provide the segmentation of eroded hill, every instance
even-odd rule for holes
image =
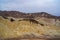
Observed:
[[[45,38],[60,38],[60,20],[58,19],[58,17],[55,16],[50,16],[48,17],[48,15],[47,16],[45,14],[41,14],[39,13],[39,16],[37,16],[38,14],[36,15],[35,14],[24,14],[24,15],[20,15],[23,14],[22,12],[21,14],[17,13],[14,14],[14,12],[13,13],[9,14],[9,11],[8,14],[7,14],[4,12],[4,13],[2,13],[0,12],[1,14],[0,14],[0,37],[1,39],[8,39],[9,38],[10,39],[10,38],[44,38],[45,39]],[[19,16],[17,17],[17,14],[19,14]],[[24,17],[21,17],[21,16],[24,16]],[[12,14],[13,14],[13,15]],[[7,15],[7,16],[6,16]],[[25,16],[24,16],[25,15]],[[41,15],[41,16],[40,16]],[[45,16],[44,15],[45,15]]]

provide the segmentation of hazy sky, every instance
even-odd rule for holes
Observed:
[[[60,0],[0,0],[0,10],[10,10],[8,11],[12,10],[24,12],[28,12],[26,13],[30,12],[28,13],[35,12],[43,12],[41,11],[46,12],[47,12],[51,14],[60,16]]]

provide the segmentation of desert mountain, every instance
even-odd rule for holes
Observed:
[[[60,17],[49,14],[45,12],[39,12],[39,13],[23,13],[23,12],[18,12],[18,11],[0,11],[0,38],[2,40],[2,39],[6,39],[6,40],[14,40],[15,39],[17,40],[17,39],[20,39],[20,38],[27,38],[28,39],[29,38],[29,39],[38,38],[38,39],[48,40],[48,39],[51,39],[51,40],[54,39],[54,40],[56,39],[56,40],[60,38]],[[56,38],[54,39],[54,38]]]
[[[51,18],[60,19],[60,17],[49,14],[45,12],[41,12],[33,13],[26,13],[15,11],[0,11],[0,16],[5,16],[6,17],[7,16],[19,18],[29,18],[42,17]]]

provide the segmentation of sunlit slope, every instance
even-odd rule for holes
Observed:
[[[1,17],[0,18],[0,38],[10,38],[19,37],[26,34],[33,34],[37,36],[42,36],[40,35],[47,36],[45,35],[52,36],[56,36],[60,35],[60,27],[57,27],[53,25],[48,25],[48,26],[44,24],[42,24],[36,23],[32,21],[32,22],[29,20],[16,20],[12,22],[10,19],[12,18],[5,19]],[[39,22],[42,21],[41,19]]]

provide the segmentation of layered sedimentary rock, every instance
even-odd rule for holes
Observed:
[[[30,38],[31,39],[36,38],[41,39],[39,38],[44,39],[48,38],[46,39],[51,38],[49,39],[54,38],[58,38],[59,40],[60,36],[60,17],[51,15],[47,13],[43,12],[37,13],[26,13],[28,14],[24,13],[15,11],[0,11],[0,39],[8,39],[6,40],[10,39],[13,40],[11,38],[15,39],[13,38],[17,39],[21,38],[19,39],[23,38],[27,38],[25,39]]]

